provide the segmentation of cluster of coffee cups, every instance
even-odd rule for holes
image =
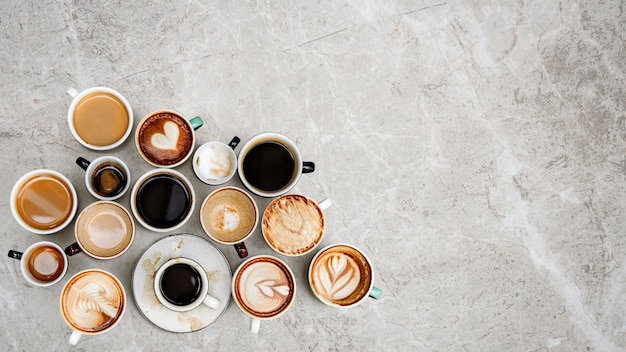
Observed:
[[[74,229],[76,242],[64,249],[50,241],[39,241],[22,252],[11,250],[8,256],[21,260],[21,270],[27,281],[36,286],[49,286],[61,281],[68,269],[68,257],[81,252],[100,260],[113,259],[123,254],[132,244],[135,234],[135,220],[152,232],[169,232],[182,227],[193,214],[196,200],[192,185],[185,175],[173,169],[192,159],[194,173],[203,183],[218,187],[204,199],[199,212],[202,227],[208,237],[219,243],[233,246],[241,259],[249,255],[244,243],[260,224],[264,239],[275,252],[284,256],[302,256],[317,248],[325,232],[324,209],[331,205],[329,200],[317,202],[301,194],[287,194],[303,174],[314,171],[314,163],[303,161],[295,143],[279,133],[262,133],[244,143],[237,157],[234,151],[241,140],[235,136],[229,144],[214,141],[203,144],[195,150],[195,130],[203,125],[201,117],[189,119],[174,111],[160,110],[149,114],[140,121],[135,132],[135,145],[142,158],[154,167],[136,180],[130,194],[131,213],[116,201],[131,188],[130,168],[120,159],[113,156],[103,156],[90,161],[80,157],[75,161],[85,172],[85,187],[98,200],[83,209],[76,219]],[[117,324],[125,310],[126,294],[123,285],[113,274],[99,269],[88,269],[78,273],[68,280],[61,293],[60,304],[63,318],[73,330],[69,343],[76,344],[81,336],[106,332]],[[36,234],[54,234],[69,225],[77,213],[78,200],[74,186],[65,176],[53,170],[42,169],[28,172],[16,182],[11,193],[10,205],[13,216],[22,227]],[[325,304],[335,307],[353,307],[369,297],[378,298],[381,293],[374,285],[372,263],[359,248],[346,244],[335,244],[319,250],[310,263],[308,277],[311,290]],[[233,275],[231,291],[236,304],[251,317],[251,330],[256,333],[262,320],[278,317],[290,308],[295,296],[296,284],[293,272],[283,260],[271,255],[257,255],[243,261]],[[79,93],[73,89],[67,91],[74,98],[67,113],[71,134],[88,149],[104,151],[119,147],[132,132],[133,114],[127,99],[110,88],[94,87]],[[155,273],[154,294],[164,307],[177,311],[191,310],[203,303],[215,309],[220,302],[207,294],[209,280],[198,263],[189,258],[170,258]],[[245,189],[225,185],[236,173],[247,190],[261,197],[273,198],[261,216],[255,200]]]

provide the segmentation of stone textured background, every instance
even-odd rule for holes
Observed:
[[[108,153],[87,150],[72,138],[67,125],[68,86],[80,90],[100,84],[118,90],[129,100],[137,121],[150,112],[164,107],[204,118],[205,124],[197,133],[198,144],[213,140],[228,142],[235,134],[244,141],[259,132],[276,131],[295,140],[305,159],[316,162],[317,172],[303,176],[295,191],[317,199],[330,198],[334,205],[326,211],[328,224],[323,245],[344,241],[362,248],[375,263],[376,283],[385,296],[349,310],[335,310],[318,302],[307,287],[306,270],[312,255],[285,259],[297,275],[298,293],[293,307],[281,318],[263,323],[258,337],[248,333],[248,319],[232,301],[224,315],[208,328],[190,334],[167,333],[148,322],[132,303],[118,327],[103,335],[83,338],[74,351],[144,350],[425,351],[623,351],[626,347],[626,114],[626,3],[622,1],[338,1],[260,1],[251,3],[196,1],[5,1],[0,1],[0,137],[2,147],[0,189],[2,251],[21,249],[46,238],[65,246],[74,241],[71,227],[49,237],[27,233],[11,218],[8,199],[13,182],[30,170],[47,167],[67,175],[79,191],[79,210],[94,201],[83,185],[83,172],[73,163],[78,155],[91,159]],[[70,332],[57,307],[62,284],[43,289],[29,286],[19,273],[19,263],[6,257],[0,264],[0,339],[5,350],[67,350]],[[110,262],[97,261],[84,255],[72,257],[68,276],[90,266],[109,270],[121,278],[131,298],[130,275],[140,255],[161,236],[138,226],[137,238],[128,253]],[[130,140],[111,152],[129,163],[134,178],[149,170]],[[196,180],[189,162],[178,169],[192,179],[199,199],[215,189]],[[258,229],[247,246],[252,254],[272,253]],[[204,236],[197,215],[179,231]],[[235,269],[241,261],[231,247],[217,244]],[[257,198],[262,209],[270,200]],[[119,201],[129,207],[128,194]]]

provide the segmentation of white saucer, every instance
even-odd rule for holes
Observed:
[[[227,307],[231,296],[231,284],[232,274],[228,263],[222,252],[206,240],[197,236],[189,234],[179,234],[170,236],[158,241],[148,248],[138,261],[132,276],[132,285],[134,298],[137,306],[147,319],[159,327],[167,331],[183,333],[196,331],[206,327],[220,317]],[[154,274],[161,265],[170,259],[177,257],[186,257],[199,263],[206,271],[210,282],[209,287],[209,294],[221,301],[218,308],[214,310],[204,305],[187,312],[177,312],[167,309],[158,301],[154,292]]]

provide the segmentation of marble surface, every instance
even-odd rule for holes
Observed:
[[[258,337],[248,332],[248,318],[233,302],[216,322],[201,331],[184,334],[167,333],[146,320],[132,302],[119,325],[104,335],[83,338],[73,351],[205,351],[279,350],[293,351],[623,351],[626,347],[626,159],[626,4],[622,1],[417,1],[393,0],[212,2],[206,1],[4,1],[0,2],[0,137],[2,146],[0,192],[2,203],[0,240],[4,253],[47,238],[65,247],[74,241],[71,227],[49,237],[24,231],[10,215],[9,194],[15,180],[32,169],[49,168],[65,174],[77,187],[80,210],[95,200],[83,185],[83,172],[73,163],[77,157],[94,158],[108,153],[89,151],[72,138],[67,124],[68,88],[83,89],[101,84],[119,91],[129,100],[137,120],[156,109],[168,108],[205,119],[205,125],[197,131],[198,144],[213,140],[228,142],[235,134],[244,141],[263,131],[281,132],[295,140],[305,160],[316,162],[316,172],[304,176],[294,190],[315,199],[331,198],[333,205],[326,211],[328,224],[322,246],[342,241],[361,247],[375,264],[376,283],[384,296],[348,310],[336,310],[318,302],[307,286],[305,273],[312,255],[285,259],[296,274],[298,287],[295,303],[283,317],[263,323]],[[69,331],[58,310],[61,283],[50,288],[30,287],[19,272],[19,263],[5,256],[0,263],[0,350],[68,350]],[[172,233],[152,234],[140,226],[130,251],[112,261],[98,261],[82,254],[72,258],[68,276],[85,268],[101,268],[115,273],[130,292],[132,271],[144,251],[154,242]],[[130,140],[111,152],[129,163],[134,178],[151,169]],[[192,179],[200,199],[216,188],[200,183],[188,162],[177,169]],[[272,254],[258,229],[247,244],[251,254]],[[234,270],[241,262],[232,247],[217,244]],[[204,236],[197,215],[179,231]],[[128,193],[119,202],[129,207]],[[257,198],[262,208],[270,201]]]

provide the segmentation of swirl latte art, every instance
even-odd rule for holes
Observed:
[[[125,299],[125,294],[123,288],[117,279],[105,272],[97,270],[90,270],[79,273],[72,278],[65,286],[61,296],[61,309],[66,322],[74,329],[82,332],[91,333],[95,333],[103,331],[114,325],[119,319],[124,311]]]

